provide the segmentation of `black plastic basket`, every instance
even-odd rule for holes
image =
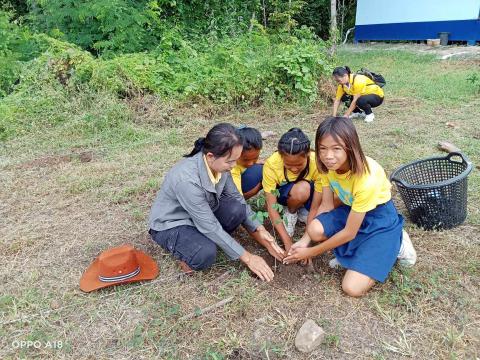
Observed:
[[[395,183],[406,206],[411,220],[419,226],[427,230],[438,229],[449,229],[460,224],[467,218],[467,177],[472,169],[472,163],[461,153],[453,152],[444,157],[433,157],[417,161],[401,166],[391,174],[390,180]],[[461,161],[454,160],[459,157]]]

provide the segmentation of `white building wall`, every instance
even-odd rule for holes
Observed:
[[[384,24],[412,22],[426,22],[456,20],[471,20],[479,18],[480,6],[480,0],[357,0],[356,25]]]

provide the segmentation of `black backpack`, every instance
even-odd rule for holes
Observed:
[[[373,81],[375,82],[375,84],[382,88],[386,85],[386,81],[384,77],[380,74],[372,72],[365,68],[362,68],[356,72],[356,74],[363,75],[369,78]]]

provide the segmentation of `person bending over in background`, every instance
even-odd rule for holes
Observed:
[[[384,99],[384,93],[383,89],[367,76],[359,74],[352,74],[348,66],[334,68],[333,75],[334,80],[338,83],[335,100],[333,106],[333,116],[337,116],[338,108],[341,102],[344,102],[348,107],[344,115],[345,117],[356,118],[364,118],[364,122],[372,122],[375,117],[371,108],[380,106]]]

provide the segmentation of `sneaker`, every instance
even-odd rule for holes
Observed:
[[[298,212],[293,213],[289,212],[290,211],[286,208],[285,207],[284,216],[283,216],[285,228],[289,236],[292,237],[294,233],[296,223],[298,218],[297,213]]]
[[[368,123],[373,121],[375,117],[376,116],[372,113],[367,115],[366,115],[364,119],[364,121]]]
[[[305,207],[303,207],[298,210],[298,220],[306,225],[309,212]]]
[[[339,262],[335,256],[334,258],[329,261],[329,267],[333,269],[337,269],[342,267],[340,263]]]
[[[355,112],[349,115],[349,117],[350,119],[363,118],[366,116],[365,113],[361,112]]]
[[[398,255],[397,258],[399,261],[400,265],[407,267],[409,267],[413,266],[416,262],[417,255],[410,238],[408,234],[405,230],[403,230],[402,237],[402,242],[400,250]]]

